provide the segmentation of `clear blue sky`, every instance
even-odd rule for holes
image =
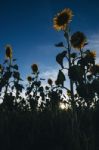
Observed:
[[[53,68],[53,70],[56,69],[57,64],[55,61],[55,57],[60,50],[54,47],[54,44],[63,40],[62,34],[53,30],[53,23],[52,21],[55,14],[63,9],[68,7],[72,9],[74,13],[74,15],[73,20],[71,24],[72,32],[79,30],[83,31],[87,36],[93,43],[91,44],[92,48],[98,48],[99,46],[98,37],[99,39],[99,1],[97,0],[0,0],[0,62],[4,57],[4,45],[6,44],[10,44],[14,47],[13,48],[14,57],[18,59],[17,63],[19,64],[21,73],[23,77],[27,76],[31,71],[30,67],[32,63],[37,63],[39,66],[41,71],[45,71],[46,72],[48,68]]]

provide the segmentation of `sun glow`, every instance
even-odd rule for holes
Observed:
[[[67,110],[68,107],[67,104],[61,102],[60,105],[60,109],[65,110]]]

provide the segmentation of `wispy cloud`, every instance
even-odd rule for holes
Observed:
[[[99,32],[96,33],[92,35],[90,35],[89,39],[89,43],[88,47],[92,49],[95,49],[97,52],[99,56],[99,50],[98,52],[99,46]]]
[[[57,76],[58,70],[56,69],[51,69],[46,71],[41,73],[41,77],[46,79],[50,78],[54,80],[58,77]]]
[[[88,48],[92,49],[90,50],[95,50],[97,55],[96,58],[96,63],[99,63],[99,32],[98,32],[94,34],[89,37],[89,43]]]

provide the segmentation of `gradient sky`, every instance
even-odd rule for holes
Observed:
[[[4,51],[5,53],[4,46],[7,44],[11,44],[13,48],[13,53],[14,57],[18,59],[17,63],[19,64],[19,67],[21,71],[23,78],[30,74],[31,70],[30,66],[34,63],[37,63],[43,75],[47,77],[48,75],[52,76],[56,75],[56,70],[59,66],[58,65],[55,61],[55,56],[62,50],[55,47],[54,48],[54,44],[64,40],[61,32],[56,32],[53,28],[53,18],[57,12],[61,11],[63,9],[68,7],[71,8],[74,13],[73,21],[71,22],[71,26],[72,32],[74,32],[78,30],[82,31],[85,33],[89,40],[89,46],[91,46],[91,50],[96,49],[97,51],[97,56],[99,56],[99,51],[98,53],[99,45],[99,1],[97,0],[0,0],[0,62],[4,57]]]

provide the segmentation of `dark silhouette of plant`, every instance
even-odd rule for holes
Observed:
[[[82,133],[81,133],[81,129],[79,124],[81,124],[81,119],[83,110],[91,111],[91,109],[96,107],[95,106],[96,102],[98,102],[98,87],[98,82],[99,78],[98,73],[98,66],[95,62],[96,52],[94,51],[88,50],[84,47],[89,43],[87,43],[87,39],[85,35],[82,32],[78,31],[72,34],[70,31],[70,27],[69,25],[70,21],[72,18],[72,11],[69,9],[64,9],[61,13],[57,13],[59,14],[54,18],[54,27],[57,31],[62,30],[66,41],[66,45],[62,42],[56,44],[56,47],[62,47],[64,51],[60,53],[56,56],[56,60],[61,67],[61,73],[63,69],[67,69],[70,82],[70,89],[66,91],[68,92],[69,90],[69,97],[68,102],[70,102],[71,107],[72,111],[72,115],[71,119],[72,123],[72,130],[71,128],[72,133],[72,137],[74,141],[73,146],[74,144],[75,149],[81,149],[80,140],[81,137],[83,143],[86,137],[86,140],[90,139],[90,133],[88,136],[85,131],[82,131]],[[64,66],[63,62],[64,58],[66,58],[68,63],[68,68]],[[90,145],[88,141],[86,142],[85,143],[86,149],[90,149],[89,146]],[[59,80],[59,82],[62,80],[64,84],[65,79],[63,74]],[[92,71],[97,67],[96,72]],[[76,53],[77,49],[79,53]],[[89,117],[91,116],[89,112]],[[93,131],[92,126],[91,130]],[[83,136],[80,135],[83,134]]]
[[[86,48],[87,43],[88,44],[86,36],[80,30],[72,34],[70,28],[70,23],[73,17],[73,13],[70,9],[66,8],[55,16],[53,21],[55,30],[62,31],[64,36],[65,42],[60,42],[54,45],[58,48],[62,49],[56,57],[56,61],[60,66],[60,68],[55,82],[50,78],[46,79],[48,80],[45,87],[42,82],[44,79],[40,78],[40,72],[39,68],[37,64],[32,64],[31,67],[32,72],[31,75],[27,76],[27,85],[23,84],[23,80],[22,80],[18,65],[13,57],[13,49],[9,44],[5,48],[6,59],[3,64],[0,64],[0,97],[1,101],[0,106],[0,148],[3,150],[16,149],[14,150],[20,149],[29,150],[34,149],[63,150],[67,149],[68,150],[99,150],[99,141],[98,143],[99,135],[99,121],[98,117],[99,113],[99,65],[95,63],[96,56],[96,52],[92,50]],[[67,88],[66,84],[67,80],[69,80],[70,84]],[[66,70],[68,74],[64,74],[64,70]],[[66,60],[66,63],[63,62]]]

